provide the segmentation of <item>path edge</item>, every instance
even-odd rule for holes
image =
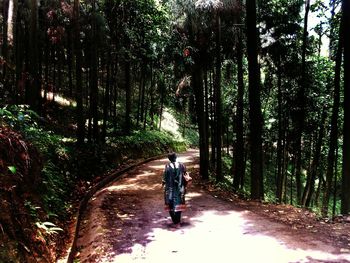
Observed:
[[[76,217],[75,227],[73,240],[69,250],[69,254],[66,263],[74,263],[74,258],[77,252],[77,246],[78,234],[83,214],[87,207],[88,203],[94,194],[99,190],[115,180],[122,175],[139,166],[152,161],[163,158],[167,156],[167,154],[161,154],[163,155],[154,156],[132,164],[120,170],[118,168],[110,173],[106,178],[99,182],[90,189],[84,196],[80,202]]]

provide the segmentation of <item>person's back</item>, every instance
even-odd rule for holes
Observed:
[[[185,165],[176,161],[177,157],[175,153],[168,154],[168,156],[170,163],[166,164],[163,177],[164,193],[164,198],[166,210],[168,210],[172,219],[173,223],[177,225],[180,223],[181,217],[181,213],[185,208],[185,197],[184,199],[185,191],[185,185],[186,183],[184,179],[184,174],[186,173],[186,169]]]

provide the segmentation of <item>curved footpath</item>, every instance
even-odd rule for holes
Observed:
[[[323,241],[315,234],[299,229],[292,229],[285,225],[271,221],[250,211],[240,208],[232,202],[218,199],[201,189],[199,185],[194,184],[189,188],[187,197],[188,209],[183,214],[183,221],[181,229],[172,229],[168,213],[163,210],[163,194],[161,186],[161,177],[167,159],[163,158],[144,164],[129,172],[113,183],[97,192],[90,201],[84,215],[77,242],[78,251],[75,262],[116,262],[120,263],[135,262],[147,262],[152,263],[165,262],[169,263],[176,262],[221,262],[264,262],[268,263],[299,262],[350,262],[350,255],[348,251],[340,248],[330,242]],[[197,169],[198,151],[190,150],[180,155],[179,160],[187,165],[189,171]]]

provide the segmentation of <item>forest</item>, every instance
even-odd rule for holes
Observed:
[[[330,219],[350,213],[350,37],[350,0],[344,0],[59,0],[1,0],[0,5],[0,157],[0,259],[11,262],[44,253],[48,262],[52,261],[63,242],[59,236],[67,237],[65,221],[69,221],[85,191],[102,179],[107,172],[129,162],[191,147],[199,149],[200,175],[203,181],[213,182],[217,187],[228,189],[243,198],[278,204],[288,204],[309,209],[321,217]]]

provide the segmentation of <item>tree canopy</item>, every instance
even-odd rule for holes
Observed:
[[[71,121],[72,138],[80,148],[87,144],[106,145],[113,138],[149,130],[163,130],[164,113],[170,109],[177,115],[182,136],[193,137],[191,143],[200,148],[200,172],[204,180],[213,178],[217,184],[231,187],[232,191],[256,199],[295,204],[315,209],[325,216],[349,213],[349,133],[348,95],[349,85],[349,40],[345,29],[349,28],[349,1],[272,0],[260,1],[221,0],[88,0],[37,1],[5,0],[0,3],[1,40],[0,67],[1,107],[26,104],[42,118],[48,118],[53,103],[69,106],[74,112]]]

